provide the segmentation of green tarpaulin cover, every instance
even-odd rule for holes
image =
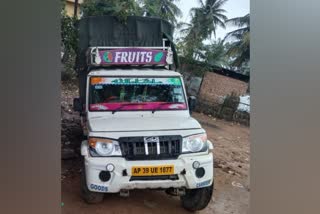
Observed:
[[[131,47],[135,46],[144,47],[149,47],[162,46],[163,38],[167,38],[171,45],[174,56],[175,65],[177,68],[177,56],[173,41],[173,26],[168,22],[158,18],[143,17],[135,16],[129,16],[125,23],[119,21],[115,16],[95,16],[91,17],[82,18],[78,23],[78,29],[79,37],[78,50],[76,62],[76,69],[78,73],[79,81],[80,97],[83,102],[85,101],[85,86],[87,73],[89,72],[87,63],[86,52],[89,47],[103,46],[124,47]]]

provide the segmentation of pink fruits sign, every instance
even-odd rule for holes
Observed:
[[[99,55],[101,59],[101,64],[106,65],[120,65],[131,64],[129,65],[136,64],[149,64],[154,65],[161,64],[159,65],[166,64],[166,61],[167,51],[161,50],[144,49],[140,48],[122,48],[124,49],[104,50],[99,50]]]

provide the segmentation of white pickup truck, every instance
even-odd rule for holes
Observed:
[[[84,158],[84,166],[82,182],[82,193],[85,200],[90,203],[100,202],[103,198],[103,193],[119,193],[127,196],[130,189],[164,189],[169,193],[181,196],[182,206],[189,210],[197,210],[205,208],[211,199],[213,188],[213,165],[212,144],[207,138],[205,131],[195,119],[191,117],[182,77],[178,72],[162,69],[96,69],[89,73],[87,81],[87,100],[85,106],[84,131],[88,139],[82,142],[81,153]],[[75,102],[76,110],[80,111],[81,106]]]
[[[171,195],[180,196],[184,208],[191,211],[201,210],[207,206],[212,197],[214,180],[212,144],[207,138],[206,132],[201,126],[191,115],[196,101],[194,97],[187,97],[182,75],[170,69],[172,58],[171,46],[166,46],[165,39],[162,47],[89,47],[87,51],[87,60],[89,65],[86,70],[81,69],[82,79],[79,84],[80,89],[83,99],[74,98],[74,110],[81,112],[83,130],[85,138],[81,146],[81,151],[84,161],[82,173],[81,192],[85,201],[89,203],[101,202],[105,193],[118,193],[122,196],[129,196],[129,191],[133,189],[162,189]]]

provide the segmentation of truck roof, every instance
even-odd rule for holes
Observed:
[[[89,76],[181,76],[181,74],[177,72],[171,70],[155,68],[156,69],[148,68],[141,68],[137,69],[133,68],[114,68],[110,69],[104,68],[100,68],[102,69],[95,69],[90,71],[88,75]]]

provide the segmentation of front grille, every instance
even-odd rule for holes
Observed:
[[[181,151],[182,137],[180,136],[159,136],[159,147],[160,153],[158,153],[157,146],[157,142],[151,142],[147,143],[148,150],[148,154],[146,154],[146,150],[145,146],[144,137],[125,137],[119,138],[120,145],[123,156],[128,160],[148,160],[171,159],[176,159],[180,155]]]

